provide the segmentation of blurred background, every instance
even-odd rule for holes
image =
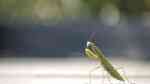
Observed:
[[[71,83],[76,80],[74,78],[79,78],[79,82],[74,82],[76,83],[87,84],[88,80],[88,72],[91,68],[87,67],[89,66],[93,67],[98,63],[87,59],[84,55],[84,49],[86,45],[86,41],[90,38],[91,35],[94,31],[95,35],[94,38],[96,39],[97,45],[101,48],[104,53],[111,61],[119,66],[124,67],[127,74],[132,79],[134,79],[139,82],[136,84],[145,84],[144,81],[150,81],[150,74],[148,71],[150,68],[149,60],[150,60],[150,20],[150,0],[0,0],[0,58],[1,62],[0,63],[1,67],[0,72],[0,84],[9,84],[13,82],[13,84],[18,84],[16,81],[20,80],[19,84],[29,84],[51,83],[51,81],[55,81],[54,84],[58,80],[67,81],[64,83]],[[42,78],[46,78],[41,82],[37,82],[36,76],[31,75],[37,75],[42,73]],[[82,78],[86,77],[85,82],[81,82],[80,77]],[[56,79],[61,77],[67,79]],[[71,66],[74,66],[74,69],[70,69]],[[67,80],[71,75],[72,79]],[[84,74],[86,70],[87,74]],[[66,73],[69,71],[71,73]],[[67,75],[65,74],[70,74],[69,76]],[[55,78],[55,80],[50,78]]]

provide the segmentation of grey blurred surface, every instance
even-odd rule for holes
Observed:
[[[99,63],[88,59],[82,58],[69,58],[61,59],[55,58],[51,59],[31,58],[2,58],[4,59],[0,59],[0,84],[89,84],[89,71],[93,68]],[[150,71],[149,73],[150,68],[150,64],[140,60],[132,60],[124,58],[112,58],[114,59],[109,59],[116,68],[124,67],[122,68],[121,68],[121,72],[118,68],[118,71],[120,71],[121,74],[127,75],[128,78],[130,82],[134,82],[136,84],[149,84],[150,80]],[[101,70],[98,70],[94,72],[93,71],[92,84],[110,84],[107,79],[106,76],[110,76],[107,73]],[[113,84],[116,84],[116,80],[109,78],[112,80]],[[123,84],[125,83],[119,82],[117,83],[119,84]],[[123,71],[126,73],[122,73],[122,69]],[[128,84],[130,83],[126,83],[124,84]],[[104,79],[105,81],[102,80]]]
[[[89,40],[91,34],[93,32],[97,33],[93,37],[97,40],[97,45],[101,48],[106,55],[111,56],[122,56],[136,59],[136,58],[149,60],[148,59],[150,58],[149,54],[150,46],[149,44],[150,40],[150,35],[149,26],[145,26],[145,22],[139,17],[128,17],[129,19],[128,21],[124,20],[121,20],[119,24],[112,26],[107,25],[102,23],[101,21],[91,20],[92,19],[86,20],[77,20],[75,21],[67,20],[61,23],[57,24],[46,24],[48,25],[32,23],[32,21],[28,21],[22,20],[24,21],[17,20],[17,21],[13,23],[9,23],[1,24],[0,31],[1,35],[0,54],[5,54],[0,56],[3,57],[17,57],[15,56],[22,57],[27,57],[25,56],[32,57],[70,57],[70,53],[78,52],[83,54],[83,50],[85,46],[87,40]]]

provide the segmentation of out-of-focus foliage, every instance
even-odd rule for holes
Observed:
[[[0,19],[3,20],[12,20],[18,18],[30,18],[31,20],[40,21],[53,21],[62,20],[65,18],[70,18],[72,19],[82,17],[92,17],[96,18],[100,16],[101,10],[105,9],[105,7],[109,4],[113,5],[117,11],[124,15],[130,16],[131,15],[141,15],[145,13],[145,11],[149,11],[150,7],[150,1],[148,0],[0,0]],[[112,8],[111,10],[113,11]],[[114,11],[116,11],[115,9]]]
[[[143,3],[147,0],[121,0],[120,7],[119,5],[120,11],[124,11],[122,12],[128,15],[142,15],[144,13],[145,9],[145,4]]]
[[[108,4],[112,4],[116,6],[118,6],[120,1],[121,0],[82,0],[84,4],[84,6],[85,4],[88,9],[89,9],[89,13],[90,12],[92,16],[96,17],[99,16],[99,13],[102,8],[106,5]]]
[[[1,0],[0,3],[0,15],[2,16],[6,16],[4,17],[9,16],[31,16],[32,12],[31,14],[33,5],[33,2],[34,4],[33,0]]]
[[[61,0],[1,0],[0,3],[0,18],[1,18],[5,20],[10,20],[18,18],[27,18],[27,17],[33,20],[43,20],[58,19],[62,18],[63,14],[63,10],[61,9],[63,9],[62,5]]]

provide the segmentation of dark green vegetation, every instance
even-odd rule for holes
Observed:
[[[31,19],[37,21],[50,21],[48,20],[57,21],[55,20],[59,21],[67,17],[68,19],[68,17],[73,19],[76,18],[83,16],[84,17],[91,17],[97,19],[95,18],[100,16],[99,15],[101,9],[109,4],[110,4],[117,8],[117,11],[124,15],[134,15],[134,16],[146,14],[144,13],[147,12],[150,10],[150,6],[149,0],[75,0],[77,1],[71,0],[0,0],[0,20],[5,21],[13,20],[17,18]]]

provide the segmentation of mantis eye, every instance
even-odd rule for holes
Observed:
[[[92,42],[87,41],[87,42],[86,46],[89,47],[91,43]]]
[[[87,47],[94,45],[93,44],[92,42],[88,41],[87,42]]]

